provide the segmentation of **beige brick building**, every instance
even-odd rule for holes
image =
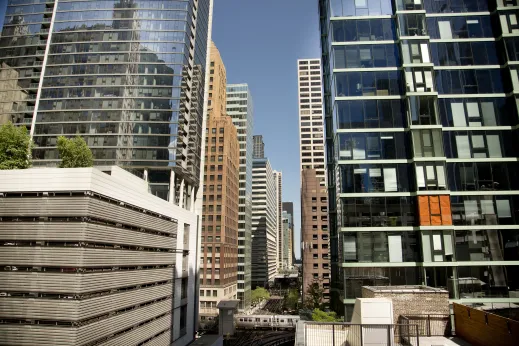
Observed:
[[[420,323],[415,318],[423,316],[445,315],[449,315],[449,292],[443,289],[425,286],[415,285],[411,286],[362,286],[362,298],[388,298],[392,300],[393,304],[393,312],[394,324],[401,323],[401,316],[414,316],[415,320],[411,323]]]
[[[200,261],[200,321],[202,326],[218,314],[217,303],[223,299],[237,299],[238,230],[239,158],[239,147],[236,128],[233,124],[232,119],[225,113],[226,103],[226,70],[216,46],[212,42],[211,47],[209,93],[208,103],[209,107],[206,134],[204,193]]]

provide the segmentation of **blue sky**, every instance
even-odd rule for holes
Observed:
[[[213,40],[219,49],[227,71],[227,83],[249,83],[254,103],[254,134],[263,134],[265,144],[265,155],[269,158],[273,168],[283,172],[283,201],[294,201],[295,223],[295,244],[296,257],[300,258],[300,186],[297,81],[297,58],[316,58],[320,56],[317,0],[214,0]]]
[[[226,66],[228,83],[249,83],[254,103],[254,134],[263,134],[265,144],[265,154],[269,158],[273,168],[283,172],[283,201],[294,201],[295,241],[296,257],[300,257],[300,185],[298,129],[297,80],[296,60],[302,58],[319,58],[319,37],[317,0],[214,0],[213,40],[219,49]],[[7,0],[0,0],[0,28],[3,23]]]

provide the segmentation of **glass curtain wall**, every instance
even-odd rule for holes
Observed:
[[[332,257],[332,306],[349,318],[362,285],[424,284],[448,289],[451,299],[470,302],[519,302],[519,286],[516,279],[519,267],[519,237],[517,169],[517,104],[514,94],[519,88],[519,74],[510,62],[518,60],[519,25],[511,1],[447,0],[438,1],[376,0],[320,0],[319,4],[325,97],[328,168],[331,181],[329,192]]]

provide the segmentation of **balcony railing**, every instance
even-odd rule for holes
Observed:
[[[420,336],[452,336],[452,331],[451,316],[447,314],[425,314],[421,315],[401,315],[399,322],[403,324],[412,324],[418,326],[418,331]]]
[[[304,324],[298,324],[297,337],[297,341],[296,346],[304,345],[313,346],[339,346],[343,345],[356,346],[372,345],[387,346],[397,346],[401,345],[412,346],[419,346],[419,337],[418,326],[410,323],[400,324],[361,324],[304,322]],[[300,330],[301,325],[305,330]],[[300,341],[304,340],[304,344]]]

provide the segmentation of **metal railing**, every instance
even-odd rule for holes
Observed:
[[[345,345],[352,346],[362,346],[366,345],[375,346],[419,346],[419,337],[418,326],[410,323],[398,324],[366,324],[334,323],[304,322],[304,344],[314,346],[341,346]]]
[[[404,315],[400,316],[400,323],[405,324],[412,324],[418,326],[418,331],[420,336],[452,336],[452,330],[451,315],[447,314],[419,314],[417,315]]]

